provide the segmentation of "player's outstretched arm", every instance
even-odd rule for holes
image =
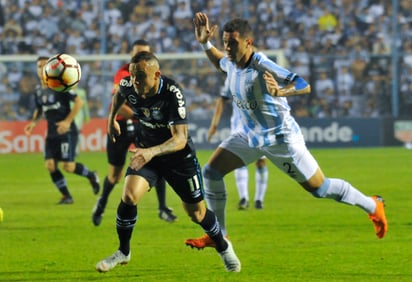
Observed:
[[[220,51],[215,47],[211,44],[210,40],[217,29],[217,24],[209,28],[209,21],[207,15],[203,13],[199,12],[195,14],[193,21],[195,29],[195,37],[197,41],[201,44],[209,59],[216,68],[216,69],[220,70],[219,64],[219,60],[224,57],[224,53]]]

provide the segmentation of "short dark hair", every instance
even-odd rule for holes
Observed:
[[[223,27],[223,31],[232,33],[233,32],[239,32],[240,36],[243,37],[252,37],[253,33],[252,29],[248,21],[244,19],[240,18],[235,18],[235,19],[228,21]]]
[[[46,56],[38,56],[37,61],[36,59],[37,62],[43,60],[47,60],[50,58]]]
[[[130,62],[131,63],[138,63],[142,61],[147,61],[156,60],[159,64],[159,60],[158,59],[152,52],[142,51],[133,56]]]
[[[132,46],[139,45],[145,46],[149,46],[149,42],[143,39],[138,39],[134,41],[132,45]]]

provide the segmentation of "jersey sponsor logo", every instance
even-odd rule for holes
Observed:
[[[256,100],[250,101],[245,101],[241,100],[236,97],[234,97],[234,102],[237,107],[241,109],[248,110],[255,110],[257,107],[257,102]]]
[[[169,90],[174,93],[176,98],[177,98],[178,109],[178,113],[181,118],[184,119],[186,118],[186,113],[185,102],[184,97],[179,88],[174,85],[171,85]]]
[[[131,104],[136,104],[137,102],[137,100],[135,96],[133,95],[128,95],[128,100],[130,103]]]
[[[157,123],[153,123],[147,122],[143,120],[139,120],[140,124],[141,124],[147,127],[154,129],[159,128],[163,128],[168,127],[168,125]]]
[[[186,118],[186,111],[185,107],[178,107],[178,113],[181,118],[184,119]]]
[[[179,107],[183,107],[185,104],[184,97],[179,88],[174,85],[173,84],[170,88],[170,91],[174,93],[177,99],[177,102]]]
[[[61,106],[60,102],[57,102],[57,103],[49,105],[43,105],[42,107],[42,111],[45,112],[49,111],[50,110],[56,110],[60,108]]]
[[[131,81],[130,80],[122,79],[121,80],[119,84],[120,86],[127,87],[131,87],[132,85]]]

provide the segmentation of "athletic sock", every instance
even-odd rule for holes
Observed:
[[[66,180],[60,170],[56,169],[54,172],[50,173],[51,178],[53,182],[56,187],[60,192],[63,196],[67,197],[71,197],[71,194],[70,194],[68,189]]]
[[[240,200],[241,199],[246,199],[248,202],[249,200],[248,185],[248,170],[246,166],[239,168],[234,171],[235,179],[236,184]]]
[[[267,166],[265,166],[260,168],[256,168],[255,179],[255,186],[256,184],[255,191],[255,196],[254,200],[256,201],[258,200],[262,202],[263,203],[267,188],[268,176],[268,171]]]
[[[351,185],[347,182],[341,179],[327,178],[324,183],[319,189],[324,189],[324,193],[323,197],[335,199],[336,201],[348,204],[357,206],[361,208],[370,214],[374,212],[376,207],[376,204],[372,198],[365,195]]]
[[[219,180],[212,180],[208,178],[204,178],[205,190],[205,199],[207,203],[209,209],[211,209],[215,214],[222,230],[223,235],[227,235],[226,231],[225,218],[225,210],[227,197],[225,185],[223,179]]]
[[[74,174],[84,176],[90,179],[92,179],[94,177],[94,173],[89,170],[88,167],[81,163],[76,163],[75,165]]]
[[[204,219],[198,224],[201,225],[203,229],[216,244],[216,250],[219,252],[223,251],[227,249],[227,243],[224,239],[221,228],[217,219],[214,213],[208,209],[207,208],[206,213]]]
[[[166,183],[164,179],[162,177],[157,183],[155,187],[156,192],[158,200],[158,206],[159,210],[163,210],[167,209],[166,200]]]
[[[101,200],[101,205],[103,201],[104,202],[104,206],[105,205],[109,196],[111,192],[115,186],[115,184],[112,184],[109,180],[107,176],[106,176],[104,180],[103,186],[103,190],[100,198]]]
[[[130,241],[134,227],[136,223],[137,219],[137,205],[128,205],[122,201],[118,205],[116,221],[116,228],[119,240],[119,249],[123,254],[128,255],[130,251]]]

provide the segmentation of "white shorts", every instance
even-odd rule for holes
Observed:
[[[318,168],[318,163],[307,148],[304,142],[286,143],[271,145],[273,146],[255,148],[248,145],[248,140],[246,135],[238,132],[231,135],[218,146],[231,152],[237,156],[247,165],[255,161],[264,156],[282,171],[294,179],[299,183],[306,181],[312,177]]]

